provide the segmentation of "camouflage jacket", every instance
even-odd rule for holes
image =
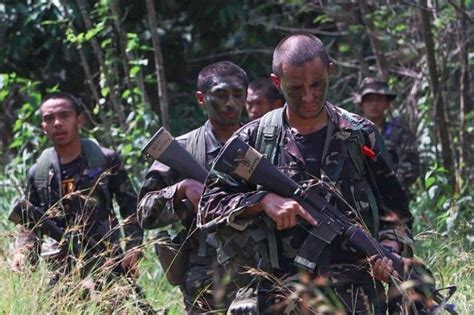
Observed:
[[[322,162],[321,173],[336,186],[346,200],[357,210],[372,233],[379,231],[375,237],[382,239],[394,239],[400,242],[405,253],[411,252],[412,242],[409,230],[412,220],[408,207],[408,200],[389,164],[389,159],[383,140],[373,124],[366,119],[346,111],[329,103],[326,104],[329,120]],[[222,226],[229,236],[229,227],[236,233],[246,230],[255,222],[255,218],[243,219],[238,216],[246,208],[258,203],[265,195],[266,191],[258,191],[256,187],[235,178],[211,170],[199,207],[198,220],[200,228],[220,231]],[[277,165],[279,169],[298,182],[309,179],[303,158],[283,114],[282,142]],[[280,261],[284,258],[294,258],[301,239],[296,242],[292,242],[296,234],[286,231],[274,231],[281,242],[283,250],[278,252]],[[242,127],[237,133],[245,142],[255,147],[257,132],[261,120],[256,120]],[[360,153],[362,145],[370,147],[378,155],[375,160],[366,158]],[[346,258],[354,255],[346,251],[342,251],[337,263],[347,263]],[[359,156],[359,163],[355,161],[353,155]]]
[[[56,153],[49,167],[49,180],[47,186],[47,196],[42,198],[41,193],[35,183],[35,176],[38,166],[38,162],[30,168],[28,175],[27,198],[33,205],[41,207],[43,211],[50,209],[55,210],[56,216],[52,218],[58,226],[64,229],[81,231],[96,240],[101,240],[105,239],[111,243],[119,245],[120,234],[120,224],[114,211],[111,199],[114,195],[116,201],[120,208],[120,214],[123,220],[123,228],[125,236],[126,250],[130,249],[141,244],[143,239],[143,231],[137,222],[136,215],[136,194],[132,186],[118,154],[114,151],[106,148],[100,147],[106,161],[106,169],[90,169],[83,152],[77,160],[78,166],[74,176],[71,194],[65,196],[61,187],[61,174],[58,174],[59,166]],[[39,254],[42,241],[36,234],[25,228],[20,228],[16,243],[17,249],[26,248],[35,249]],[[49,251],[54,251],[57,246],[55,242],[46,243],[51,245],[45,248]]]
[[[393,120],[385,122],[381,133],[386,145],[387,149],[391,156],[395,173],[397,177],[407,192],[409,192],[409,188],[416,180],[420,174],[420,159],[415,138],[411,131],[401,125],[399,119],[393,119]]]

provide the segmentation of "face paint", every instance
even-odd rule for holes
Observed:
[[[288,105],[289,109],[301,118],[313,118],[318,116],[321,112],[325,104],[329,81],[328,67],[322,62],[319,57],[307,62],[300,66],[296,66],[285,64],[283,66],[283,74],[280,78],[281,82],[280,86]]]
[[[209,91],[205,95],[205,106],[209,119],[215,123],[221,125],[234,125],[239,123],[242,111],[245,105],[246,95],[246,88],[238,78],[232,76],[230,77],[216,77]]]

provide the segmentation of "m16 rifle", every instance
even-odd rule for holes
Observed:
[[[146,156],[158,161],[166,165],[180,174],[183,178],[191,178],[203,183],[206,179],[208,173],[206,169],[195,160],[193,156],[180,145],[167,130],[161,127],[145,145],[142,149],[142,153]]]
[[[198,181],[203,184],[208,174],[206,169],[195,160],[193,156],[180,145],[167,130],[161,127],[147,143],[142,149],[142,154],[166,165],[178,173],[181,178],[190,178]],[[156,246],[156,250],[161,264],[169,282],[174,285],[179,285],[183,283],[186,270],[186,259],[182,250],[180,250],[180,244],[172,244],[170,237],[166,231],[160,232],[160,239]],[[188,200],[184,200],[185,207],[190,209],[192,206]]]
[[[431,285],[427,285],[423,276],[416,272],[416,268],[408,269],[402,258],[383,246],[361,227],[355,224],[344,214],[324,198],[320,191],[312,189],[308,184],[300,185],[283,173],[266,159],[260,153],[236,136],[233,136],[226,144],[215,161],[213,166],[215,170],[226,174],[233,175],[281,196],[295,200],[317,221],[317,225],[311,228],[306,239],[296,255],[295,264],[309,271],[314,271],[320,254],[326,246],[330,244],[337,237],[344,239],[354,249],[365,257],[386,257],[392,260],[394,269],[398,275],[398,281],[413,281],[419,284],[416,288],[425,296],[431,298],[438,304],[437,308],[443,308],[451,314],[457,314],[452,304],[446,304],[447,300],[453,295],[456,289],[455,285],[447,288],[448,292],[446,297]]]

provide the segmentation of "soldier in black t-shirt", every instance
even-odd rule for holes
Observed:
[[[40,255],[49,255],[49,260],[54,262],[55,271],[68,271],[70,262],[85,254],[87,261],[85,270],[100,265],[109,258],[118,258],[117,263],[121,270],[136,274],[137,264],[141,254],[137,247],[142,243],[143,231],[136,221],[136,195],[118,154],[112,150],[101,147],[91,140],[80,138],[79,132],[84,120],[78,101],[72,95],[65,93],[54,93],[47,96],[40,104],[41,126],[45,135],[50,139],[54,146],[45,150],[30,170],[28,176],[27,199],[30,203],[44,211],[51,220],[69,235],[65,239],[75,238],[82,253],[70,252],[66,241],[64,245],[50,239],[43,243],[43,235],[39,231],[20,227],[11,264],[13,271],[21,271],[30,256],[35,262]],[[125,244],[123,255],[120,243],[121,226],[113,209],[112,198],[114,198],[119,206],[122,219]],[[98,245],[92,245],[95,241]]]

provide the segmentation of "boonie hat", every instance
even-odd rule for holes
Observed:
[[[374,78],[368,77],[363,80],[361,84],[360,92],[359,93],[360,101],[362,101],[362,99],[365,95],[369,94],[373,94],[386,95],[389,99],[390,101],[394,99],[397,95],[394,91],[390,89],[388,85],[385,81],[376,79]]]

